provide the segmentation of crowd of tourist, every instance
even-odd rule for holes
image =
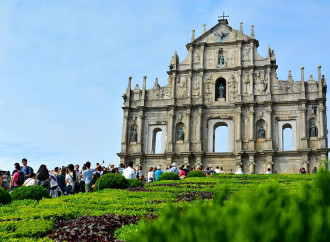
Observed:
[[[216,166],[215,169],[208,165],[203,171],[199,165],[191,168],[187,165],[183,165],[178,168],[176,162],[164,168],[159,165],[155,167],[150,167],[146,173],[144,174],[141,166],[133,168],[133,162],[129,162],[127,164],[120,164],[117,168],[113,162],[107,166],[96,163],[96,168],[91,168],[91,162],[86,162],[81,169],[79,165],[70,164],[66,166],[59,167],[55,167],[54,170],[49,170],[46,165],[42,164],[36,172],[28,164],[27,159],[23,158],[21,166],[18,162],[14,164],[14,170],[11,174],[9,171],[0,171],[1,176],[0,183],[0,187],[11,190],[21,186],[26,186],[41,185],[48,189],[48,190],[53,197],[56,197],[60,195],[68,195],[80,192],[92,192],[95,186],[96,181],[104,174],[109,173],[116,173],[121,174],[128,179],[134,179],[136,178],[144,182],[150,183],[158,180],[159,176],[163,173],[170,172],[178,174],[181,179],[186,178],[187,174],[193,170],[202,170],[208,177],[214,173],[226,174],[223,167]],[[242,168],[238,168],[235,174],[243,174]],[[302,174],[306,173],[305,168],[301,168],[299,173]],[[268,168],[266,174],[272,174],[271,168]],[[230,174],[234,174],[233,170],[231,168],[227,173]],[[311,173],[316,173],[317,171],[316,166]],[[278,174],[275,170],[273,174]]]

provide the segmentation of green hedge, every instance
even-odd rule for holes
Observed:
[[[42,186],[26,186],[28,187],[23,186],[15,189],[10,194],[13,200],[19,200],[30,199],[39,201],[40,200],[43,198],[50,198],[50,196],[47,190],[47,189]]]
[[[178,174],[170,172],[165,172],[167,173],[164,173],[159,176],[157,181],[168,180],[180,180],[180,178]]]
[[[129,182],[123,175],[115,173],[109,173],[104,175],[103,175],[99,178],[95,184],[95,186],[94,190],[97,191],[102,190],[107,188],[124,189],[128,188],[129,186]]]
[[[189,172],[187,176],[187,178],[190,177],[206,177],[206,175],[203,171],[199,170],[195,170],[190,172]]]
[[[3,204],[7,204],[11,202],[11,200],[12,200],[10,195],[8,191],[3,188],[0,188],[0,203]]]
[[[144,186],[143,182],[138,179],[127,179],[128,183],[129,181],[129,186],[130,188],[135,187],[142,187]]]
[[[158,219],[150,223],[142,223],[137,232],[133,232],[129,238],[125,237],[127,241],[214,241],[243,241],[247,242],[264,241],[281,241],[285,242],[298,241],[314,242],[315,241],[330,241],[330,174],[323,173],[318,175],[315,181],[315,185],[310,183],[304,183],[296,193],[289,193],[282,189],[279,182],[274,181],[265,185],[258,186],[254,189],[249,191],[242,191],[233,196],[228,200],[229,190],[224,187],[216,192],[215,198],[209,202],[198,202],[191,206],[186,206],[182,208],[178,208],[170,205]]]

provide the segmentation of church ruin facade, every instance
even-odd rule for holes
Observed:
[[[144,77],[142,91],[138,85],[131,90],[131,77],[129,77],[127,90],[124,96],[124,115],[120,159],[124,163],[132,159],[135,166],[142,166],[143,170],[159,165],[165,167],[174,162],[178,165],[223,167],[225,171],[243,169],[244,173],[265,173],[268,168],[279,173],[298,173],[300,168],[304,167],[309,172],[325,163],[328,153],[326,102],[326,80],[321,74],[321,66],[318,66],[318,76],[316,80],[311,76],[305,81],[304,67],[301,67],[301,81],[294,81],[289,70],[288,80],[279,80],[276,73],[277,67],[274,51],[268,46],[267,57],[261,57],[257,51],[259,43],[254,36],[254,26],[252,26],[250,35],[244,34],[242,23],[239,31],[229,26],[227,19],[220,19],[216,25],[207,31],[204,24],[203,34],[197,38],[193,29],[191,42],[186,45],[188,52],[187,58],[180,62],[176,51],[170,62],[168,73],[168,84],[163,87],[159,86],[157,78],[152,89],[146,89],[146,77]],[[290,130],[291,149],[286,149],[284,135],[285,130]],[[218,151],[216,144],[227,140],[227,150]],[[225,130],[224,135],[216,130]]]

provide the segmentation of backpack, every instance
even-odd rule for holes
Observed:
[[[16,183],[18,186],[22,186],[24,184],[25,178],[25,174],[23,172],[19,172],[18,179],[16,182]]]
[[[29,173],[27,174],[33,174],[34,172],[33,168],[28,166],[27,168],[28,168]]]
[[[72,188],[72,192],[75,193],[79,193],[80,191],[80,186],[78,181],[77,180],[77,176],[75,181],[74,178],[69,174],[72,179],[74,182],[74,187]]]

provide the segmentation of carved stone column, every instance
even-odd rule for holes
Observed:
[[[269,167],[273,173],[273,157],[270,153],[269,155],[265,156],[266,170],[265,172],[264,170],[264,174],[268,169]]]
[[[236,72],[238,73],[237,88],[237,101],[241,102],[239,101],[243,100],[241,99],[242,89],[242,72],[243,71],[239,70]]]
[[[300,109],[301,115],[301,146],[303,149],[307,149],[308,147],[307,139],[306,134],[306,109],[305,104],[303,104]]]
[[[271,72],[270,68],[267,68],[267,99],[270,100],[271,100]]]
[[[185,146],[185,150],[186,152],[190,151],[190,109],[187,109],[186,112],[186,121],[185,126],[186,128],[184,137],[185,141],[184,140]]]
[[[250,73],[250,100],[253,101],[254,101],[254,71],[255,70],[251,69],[249,75]]]
[[[205,49],[204,45],[205,44],[201,45],[200,50],[200,58],[201,68],[204,68],[204,49]]]
[[[128,119],[129,111],[127,109],[125,110],[124,111],[123,127],[122,136],[121,149],[121,153],[126,153],[127,151],[127,131]]]
[[[174,144],[173,137],[173,130],[174,114],[174,110],[170,110],[169,112],[168,123],[168,144],[167,151],[171,153],[172,151],[173,153],[173,142]]]
[[[192,69],[193,67],[193,48],[191,45],[189,48],[189,64],[190,68],[188,69]]]
[[[202,152],[202,127],[203,129],[202,124],[202,118],[203,110],[201,106],[198,110],[198,126],[196,135],[197,145],[197,152]]]
[[[320,148],[326,148],[327,146],[326,141],[326,137],[324,135],[324,107],[322,102],[319,103],[319,109],[318,107],[319,113],[319,132]]]
[[[249,114],[250,116],[249,120],[250,124],[250,128],[249,141],[249,150],[254,150],[255,148],[254,143],[255,145],[254,136],[254,107],[252,106],[250,106]]]
[[[248,164],[249,168],[248,174],[251,174],[252,172],[255,173],[255,167],[254,154],[249,154],[249,160]]]
[[[238,66],[242,66],[242,45],[240,42],[238,45]]]
[[[188,103],[189,104],[191,104],[192,98],[192,72],[189,72],[188,77],[188,81],[187,85],[188,91],[187,90],[188,94],[187,92],[188,99],[187,97]]]
[[[176,96],[175,98],[176,83],[176,75],[174,72],[172,77],[171,92],[171,102],[173,106],[175,104],[175,100]]]
[[[142,152],[142,141],[143,125],[144,115],[144,111],[142,110],[141,109],[139,113],[138,128],[137,147],[137,151],[135,152],[140,153]]]
[[[252,41],[250,44],[251,48],[250,46],[250,56],[251,60],[250,64],[253,65],[254,65],[254,46]]]
[[[267,111],[267,126],[266,135],[267,149],[272,149],[272,107],[270,106],[268,106]]]
[[[242,122],[242,117],[241,119],[242,113],[241,106],[239,106],[238,108],[237,106],[236,117],[236,125],[237,129],[236,146],[236,152],[237,152],[241,151],[242,147],[242,139],[241,135],[242,136],[241,132],[242,128],[241,126]]]
[[[307,173],[311,172],[309,170],[309,164],[308,153],[303,153],[301,157],[302,159],[302,167],[305,168],[305,169]]]

